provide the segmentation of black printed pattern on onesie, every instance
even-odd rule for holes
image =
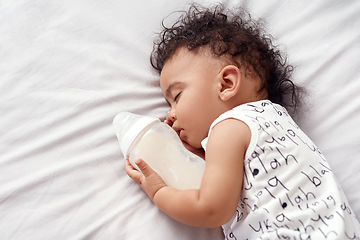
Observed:
[[[238,106],[222,115],[214,121],[211,128],[219,122],[228,118],[234,118],[242,121],[248,125],[251,131],[251,141],[244,160],[244,177],[242,193],[236,212],[231,220],[223,226],[226,239],[290,239],[295,240],[344,239],[360,239],[360,226],[343,192],[333,174],[324,156],[316,146],[297,125],[282,106],[273,103],[268,100],[263,100]],[[202,143],[206,150],[207,138]]]

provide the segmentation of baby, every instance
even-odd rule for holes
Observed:
[[[172,27],[163,29],[159,42],[155,44],[151,60],[152,65],[160,74],[160,85],[164,96],[171,106],[166,122],[176,131],[186,147],[194,152],[201,148],[205,150],[206,166],[200,189],[180,190],[167,186],[161,178],[141,159],[135,161],[141,171],[136,170],[126,160],[125,169],[128,175],[139,184],[149,197],[164,213],[181,222],[189,225],[208,228],[222,226],[226,239],[360,239],[360,226],[325,158],[317,147],[299,128],[290,115],[295,115],[301,101],[301,89],[290,80],[292,68],[272,44],[270,37],[262,33],[260,25],[244,12],[232,13],[220,5],[208,9],[193,5]]]

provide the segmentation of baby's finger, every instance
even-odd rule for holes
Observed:
[[[130,159],[125,159],[124,166],[126,171],[127,170],[129,171],[136,170],[131,164],[129,160]]]
[[[170,126],[173,124],[167,119],[166,120],[165,118],[164,123]]]
[[[134,180],[135,182],[139,184],[140,183],[140,179],[145,175],[141,174],[143,173],[139,171],[132,166],[128,159],[125,160],[125,165],[124,167],[126,172],[128,176]]]
[[[155,173],[153,169],[144,161],[141,159],[139,159],[135,161],[136,164],[139,168],[145,177],[147,177],[154,173]]]

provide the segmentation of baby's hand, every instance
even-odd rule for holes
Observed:
[[[125,170],[129,177],[133,179],[144,191],[149,197],[152,201],[157,191],[161,189],[162,187],[167,186],[160,176],[144,161],[141,159],[136,160],[136,164],[140,169],[142,171],[139,171],[132,166],[128,159],[126,159],[125,162]]]

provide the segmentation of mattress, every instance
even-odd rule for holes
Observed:
[[[67,0],[59,1],[37,0],[1,0],[0,5],[0,99],[0,235],[2,239],[176,239],[223,239],[221,228],[205,229],[187,226],[173,220],[158,210],[137,185],[125,174],[124,160],[111,122],[117,113],[127,111],[164,119],[169,107],[163,97],[159,85],[159,76],[151,67],[149,60],[153,42],[161,28],[161,19],[171,22],[172,12],[186,9],[190,2],[186,0],[172,1],[159,0],[137,1],[93,0]],[[248,8],[254,17],[262,19],[270,33],[277,39],[275,43],[287,54],[289,62],[295,66],[294,81],[307,88],[306,104],[297,122],[323,152],[349,200],[353,212],[360,217],[360,115],[360,1],[350,0],[321,0],[310,3],[303,1],[279,1],[275,0],[259,1],[214,1],[196,0],[199,4],[208,5],[219,2],[231,8],[238,5]]]

